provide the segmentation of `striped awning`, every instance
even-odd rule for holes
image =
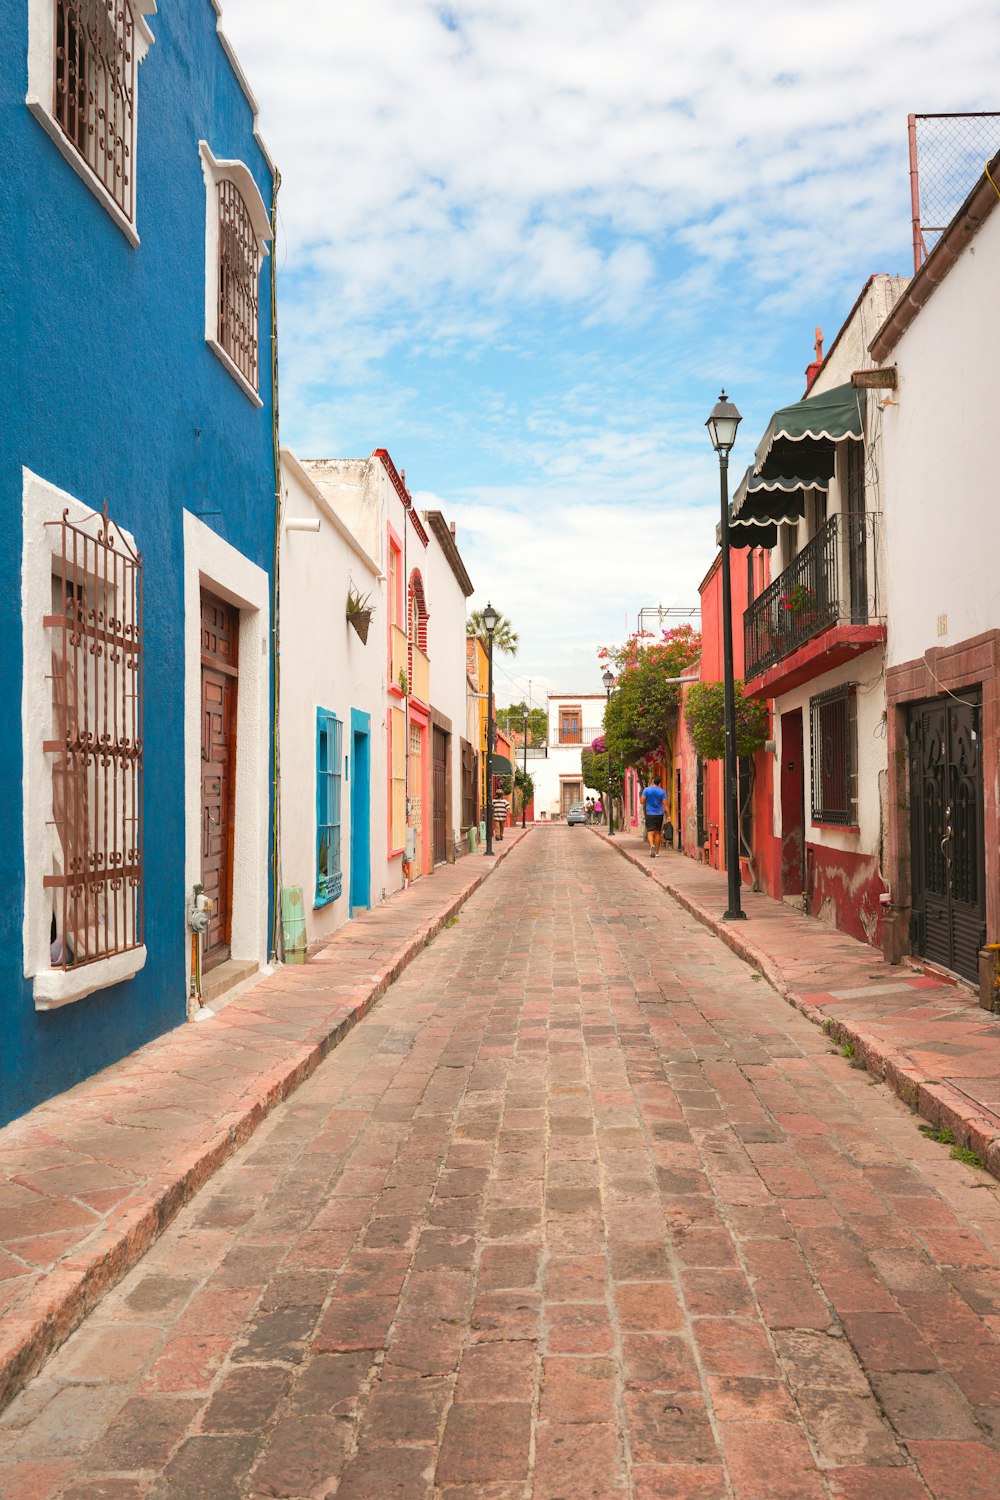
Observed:
[[[779,472],[776,461],[785,458],[790,450],[803,456],[811,450],[815,456],[829,462],[832,475],[832,450],[834,444],[845,439],[863,440],[866,391],[847,383],[776,410],[755,452],[754,472],[758,474]],[[803,474],[801,467],[783,462],[780,472]],[[779,442],[782,446],[781,454],[774,453]]]

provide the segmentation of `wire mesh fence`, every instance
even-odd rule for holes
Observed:
[[[986,165],[1000,149],[1000,111],[960,114],[914,114],[909,117],[909,137],[913,219],[914,269],[918,269],[956,213]]]

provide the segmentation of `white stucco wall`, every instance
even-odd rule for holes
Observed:
[[[428,612],[427,654],[429,658],[431,707],[451,722],[450,757],[451,796],[448,817],[449,856],[460,843],[461,813],[461,738],[467,737],[466,638],[466,597],[437,537],[424,519],[430,538],[422,566]]]
[[[803,760],[805,776],[805,839],[809,843],[859,854],[879,854],[883,828],[882,802],[887,764],[883,652],[878,647],[774,700],[774,733],[777,751],[773,758],[774,790],[774,833],[780,837],[782,830],[780,775],[782,760],[781,715],[801,708],[803,728]],[[857,812],[859,833],[833,827],[815,825],[812,820],[810,699],[849,682],[856,685],[857,749]]]
[[[996,294],[1000,257],[1000,213],[995,210],[888,356],[898,364],[898,388],[883,412],[884,496],[889,608],[888,659],[890,666],[922,657],[927,648],[951,646],[1000,625],[1000,588],[997,581],[997,560],[1000,553],[1000,506],[997,495],[996,393],[997,351],[1000,341],[1000,306]]]
[[[561,809],[560,786],[565,778],[583,779],[581,766],[583,744],[589,745],[591,738],[603,729],[606,699],[604,694],[549,695],[547,702],[548,722],[548,757],[529,761],[529,770],[534,779],[536,818],[544,812],[548,819],[559,818]],[[564,706],[580,706],[582,717],[583,743],[579,745],[559,745],[560,711]],[[584,797],[596,795],[584,789]]]
[[[342,895],[324,906],[316,907],[316,716],[319,706],[333,712],[343,723],[343,757],[349,759],[352,746],[351,709],[370,715],[370,904],[378,904],[386,882],[386,711],[385,590],[378,562],[354,539],[287,448],[282,454],[284,498],[281,535],[280,692],[282,841],[282,885],[302,887],[308,939],[311,944],[337,930],[350,916],[351,783],[346,774],[342,782],[341,837]],[[371,593],[374,612],[366,645],[347,620],[344,606],[351,584],[362,595]],[[291,517],[319,521],[319,533],[288,528]]]

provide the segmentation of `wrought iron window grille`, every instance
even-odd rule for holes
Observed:
[[[128,0],[54,0],[55,45],[54,52],[53,113],[61,131],[131,224],[135,217],[133,155],[136,59],[134,18]]]
[[[853,827],[857,822],[857,748],[856,685],[845,684],[810,699],[811,759],[811,801],[813,822]]]
[[[248,208],[238,188],[228,177],[218,184],[219,233],[218,242],[218,340],[221,347],[254,391],[258,391],[259,373],[258,283],[260,260],[259,244]]]
[[[42,747],[51,760],[53,853],[44,885],[52,894],[50,967],[67,970],[140,947],[143,940],[142,879],[142,560],[108,517],[106,506],[93,532],[70,521],[68,512],[46,525],[61,529],[53,555],[51,612],[42,618],[50,640],[52,733]]]

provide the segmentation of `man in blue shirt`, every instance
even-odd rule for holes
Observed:
[[[645,787],[639,798],[644,805],[646,836],[651,858],[655,858],[662,844],[663,834],[664,811],[666,802],[666,794],[658,780],[654,780],[651,784]]]

